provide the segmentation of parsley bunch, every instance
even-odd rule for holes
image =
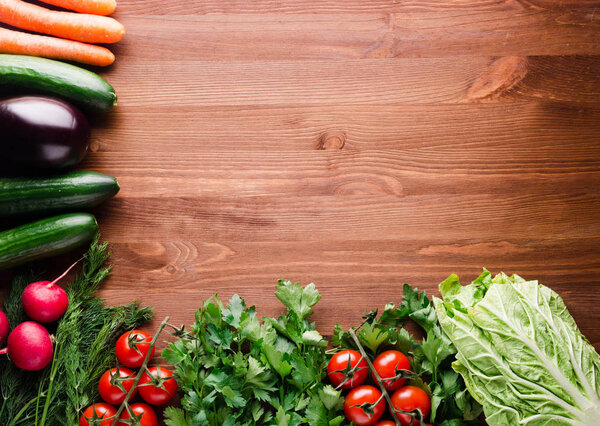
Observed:
[[[356,331],[357,338],[366,353],[372,359],[385,350],[394,349],[412,357],[411,370],[419,376],[409,380],[408,384],[422,388],[431,395],[431,422],[441,426],[456,426],[474,424],[480,424],[477,420],[482,411],[481,406],[468,394],[464,381],[452,368],[451,364],[455,359],[456,348],[442,329],[437,318],[434,306],[424,291],[420,292],[405,283],[402,301],[398,306],[392,303],[387,304],[379,317],[377,310],[371,311],[364,316],[364,321]],[[333,335],[334,352],[344,349],[359,349],[351,334],[336,324]],[[420,343],[415,341],[412,335],[402,327],[407,319],[413,320],[423,329],[426,335]]]
[[[180,331],[178,340],[164,350],[161,356],[175,367],[175,375],[184,393],[182,400],[183,410],[172,408],[165,410],[166,424],[170,426],[195,425],[338,425],[345,421],[342,414],[343,398],[340,392],[323,382],[327,360],[325,350],[327,343],[309,320],[313,307],[321,298],[313,283],[304,287],[281,280],[276,287],[276,296],[287,309],[279,318],[257,318],[254,307],[247,307],[243,299],[235,294],[226,307],[216,296],[206,301],[196,314],[196,320],[189,332]]]

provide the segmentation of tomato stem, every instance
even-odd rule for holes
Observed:
[[[397,426],[402,426],[398,418],[395,414],[396,410],[392,403],[391,399],[387,391],[384,386],[381,378],[375,369],[367,355],[355,332],[353,328],[349,328],[349,333],[352,338],[360,351],[361,355],[366,361],[369,367],[375,378],[384,398],[385,398],[390,408],[394,414],[393,418]]]
[[[130,399],[132,394],[136,388],[142,376],[146,371],[147,365],[150,360],[153,348],[154,348],[159,337],[162,332],[167,325],[170,317],[166,317],[162,322],[149,345],[149,349],[145,356],[144,361],[137,374],[135,378],[134,382],[132,386],[127,393],[124,402],[120,406],[112,421],[111,426],[115,425],[123,411],[128,404],[128,400]]]

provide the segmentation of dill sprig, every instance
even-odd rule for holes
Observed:
[[[2,398],[0,402],[0,425],[36,425],[77,424],[82,410],[98,399],[97,383],[102,373],[115,363],[114,345],[120,334],[151,320],[152,308],[141,308],[137,302],[115,307],[105,307],[104,302],[95,295],[102,282],[110,273],[110,266],[104,266],[110,255],[106,242],[101,245],[96,237],[85,256],[81,273],[77,275],[67,289],[69,308],[56,327],[54,348],[55,354],[52,364],[41,372],[27,372],[17,369],[6,358],[0,359],[0,387]],[[26,285],[32,281],[33,274],[16,277],[3,304],[11,325],[16,325],[25,318],[21,304],[21,294]]]

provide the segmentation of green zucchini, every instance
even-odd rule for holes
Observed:
[[[32,214],[84,209],[93,207],[114,196],[119,190],[119,185],[116,178],[106,175],[90,171],[75,171],[63,175],[41,178],[0,178],[0,217],[8,217]]]
[[[98,225],[93,215],[85,213],[72,213],[48,218],[35,222],[23,225],[0,233],[0,269],[5,269],[32,261],[65,253],[90,241],[98,231]]]
[[[18,87],[56,96],[74,103],[86,109],[103,112],[111,109],[116,103],[117,97],[113,87],[97,74],[76,66],[53,60],[29,56],[18,55],[0,54],[0,85],[12,87]]]

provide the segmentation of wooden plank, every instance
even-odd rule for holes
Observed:
[[[121,104],[128,106],[168,105],[176,108],[220,105],[225,106],[257,105],[270,106],[351,104],[372,105],[407,104],[449,104],[496,101],[514,102],[528,100],[595,104],[600,94],[600,56],[582,57],[509,57],[496,59],[483,57],[463,58],[451,58],[312,61],[220,61],[216,62],[189,60],[170,61],[158,60],[151,64],[136,62],[124,68],[115,67],[107,75],[108,81],[135,81],[135,84],[117,85]],[[165,77],[174,67],[178,68],[179,79],[165,84]]]
[[[369,150],[421,150],[420,155],[430,157],[437,155],[455,157],[454,163],[480,161],[483,155],[503,161],[516,161],[523,156],[543,156],[548,161],[568,161],[571,154],[582,160],[587,156],[591,162],[598,158],[599,145],[595,138],[600,132],[600,109],[592,105],[571,105],[557,102],[479,103],[459,105],[357,105],[329,104],[309,106],[225,106],[209,107],[193,105],[129,105],[130,99],[125,97],[113,113],[96,124],[91,148],[94,154],[87,156],[85,167],[100,167],[113,173],[126,173],[151,161],[156,174],[167,168],[170,173],[180,173],[180,167],[192,167],[201,164],[199,153],[226,152],[234,158],[247,156],[252,162],[260,161],[263,152],[265,166],[279,157],[286,161],[287,152],[326,150],[330,158],[346,157],[348,153]],[[177,168],[155,163],[167,155],[178,157]],[[307,155],[302,160],[311,162],[315,155]],[[222,167],[229,168],[224,158]],[[173,122],[186,124],[173,126]]]
[[[218,0],[207,0],[200,2],[193,0],[183,0],[175,2],[167,2],[155,0],[130,0],[119,4],[118,13],[130,15],[184,15],[270,13],[284,14],[370,12],[378,11],[391,12],[444,12],[461,11],[465,12],[482,11],[496,12],[501,11],[517,11],[530,9],[535,10],[545,9],[549,10],[581,8],[591,8],[600,6],[600,0],[563,0],[559,2],[552,0],[523,0],[519,1],[489,0],[448,0],[444,1],[430,0],[393,1],[385,0],[371,0],[367,2],[360,0],[308,0],[304,1],[290,0],[263,0],[259,2],[251,2],[243,0],[230,0],[226,2]]]
[[[136,240],[163,235],[201,235],[209,241],[223,239],[241,241],[290,241],[308,238],[314,241],[334,239],[351,231],[354,239],[368,241],[375,239],[399,243],[404,238],[425,239],[441,233],[450,238],[462,238],[465,234],[484,242],[491,235],[531,235],[533,239],[551,235],[555,238],[573,238],[584,234],[590,237],[600,237],[598,214],[600,199],[595,193],[547,194],[515,194],[508,188],[503,193],[460,195],[447,194],[441,186],[439,194],[398,197],[392,196],[357,196],[353,197],[282,195],[237,198],[233,192],[230,197],[169,197],[168,193],[161,197],[135,198],[121,197],[106,205],[99,214],[105,230],[113,241]],[[577,217],[576,227],[571,221]],[[121,229],[128,229],[124,235]]]
[[[114,48],[119,62],[143,61],[151,57],[155,61],[180,61],[184,58],[197,58],[205,60],[268,60],[344,59],[400,57],[404,58],[466,56],[599,55],[600,16],[591,8],[571,11],[513,10],[492,12],[471,10],[428,12],[389,13],[384,12],[283,14],[279,13],[244,14],[166,15],[161,16],[125,15],[121,19],[128,31],[125,40]]]

